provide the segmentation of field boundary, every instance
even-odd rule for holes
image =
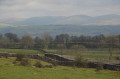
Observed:
[[[49,57],[43,56],[38,55],[40,54],[25,54],[27,57],[35,59],[38,59],[51,63],[54,61],[56,60]],[[103,68],[106,69],[113,70],[120,71],[120,65],[115,64],[111,64],[107,63],[109,64],[103,64]],[[68,66],[74,66],[75,62],[74,64],[74,61],[70,60],[71,61],[57,61],[58,66],[59,65]],[[87,65],[88,68],[95,68],[101,63],[92,62],[88,62]],[[17,54],[4,53],[0,53],[0,56],[5,56],[12,57],[16,57]],[[60,58],[62,58],[61,56]]]

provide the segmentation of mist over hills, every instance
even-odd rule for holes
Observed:
[[[84,15],[80,15],[68,16],[69,17],[65,16],[51,16],[35,17],[29,18],[25,20],[25,19],[21,21],[15,21],[11,23],[6,24],[7,22],[8,21],[1,23],[0,24],[0,33],[5,34],[3,33],[7,33],[9,32],[18,34],[18,36],[23,36],[21,35],[28,34],[34,36],[32,37],[39,36],[43,33],[46,32],[52,33],[50,34],[53,36],[64,33],[66,33],[70,35],[78,35],[76,36],[83,35],[96,35],[103,34],[107,35],[112,34],[120,34],[120,15],[116,15],[112,14],[110,15],[106,15],[93,17]]]
[[[0,33],[5,34],[3,33],[7,33],[9,32],[17,34],[20,38],[22,35],[28,34],[34,37],[37,36],[41,36],[41,34],[45,33],[43,32],[48,32],[54,37],[59,34],[68,34],[72,36],[73,35],[78,36],[83,35],[87,35],[85,36],[89,35],[92,36],[102,34],[106,35],[115,34],[120,34],[120,25],[100,25],[102,26],[98,25],[100,26],[96,25],[39,25],[37,26],[33,25],[29,26],[31,25],[27,26],[23,26],[11,27],[13,26],[5,27],[1,27],[0,29]]]
[[[93,17],[85,15],[81,15],[67,16],[50,16],[36,17],[29,18],[25,20],[21,21],[14,22],[13,24],[26,25],[51,25],[49,24],[56,25],[119,25],[120,23],[120,15],[111,14],[109,15],[105,15]]]

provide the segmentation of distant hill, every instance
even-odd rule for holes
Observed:
[[[0,29],[4,28],[13,27],[17,27],[17,25],[10,24],[6,23],[0,23]]]
[[[48,32],[53,36],[60,34],[66,33],[70,35],[78,35],[76,36],[83,35],[92,35],[90,36],[102,34],[108,35],[111,34],[120,34],[120,25],[98,25],[100,26],[96,25],[39,25],[37,26],[33,25],[31,26],[20,26],[14,27],[10,26],[8,27],[4,27],[0,28],[0,33],[4,34],[5,33],[12,32],[10,33],[15,33],[19,36],[21,36],[27,34],[34,36],[32,37],[39,36],[43,33],[46,32]]]
[[[40,36],[42,33],[47,32],[51,33],[52,37],[53,36],[63,33],[66,33],[72,35],[94,35],[103,34],[107,35],[112,34],[120,34],[120,15],[116,15],[112,14],[110,15],[106,15],[93,17],[84,15],[80,15],[68,16],[69,17],[65,16],[48,16],[38,17],[34,17],[27,19],[18,19],[20,20],[19,22],[17,18],[17,21],[15,21],[10,24],[9,25],[6,20],[6,23],[2,22],[1,24],[0,22],[0,33],[5,33],[10,32],[18,34],[20,36],[21,36],[25,34],[29,34],[33,36],[33,37],[38,36]]]
[[[48,16],[38,17],[34,17],[21,21],[14,22],[14,24],[25,25],[51,25],[49,24],[56,25],[119,25],[120,23],[120,15],[119,15],[109,14],[111,15],[106,15],[93,17],[84,15],[80,15],[68,16],[69,17],[63,16]]]
[[[0,28],[3,27],[7,27],[11,24],[0,23]]]

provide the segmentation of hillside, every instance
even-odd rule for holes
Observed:
[[[8,27],[4,27],[0,28],[0,33],[4,34],[5,33],[10,32],[15,33],[20,36],[25,34],[29,34],[33,36],[33,37],[38,36],[40,36],[42,33],[47,32],[51,33],[52,37],[53,36],[63,33],[66,33],[70,35],[94,35],[103,34],[107,35],[112,34],[120,34],[119,28],[120,30],[120,25],[113,25],[115,26],[109,25],[105,25],[99,26],[101,25],[97,26],[99,25],[41,25],[35,26],[35,25],[33,26],[20,26],[14,27],[10,26]]]
[[[51,25],[49,24],[56,25],[119,25],[120,23],[120,15],[110,14],[109,15],[105,15],[92,17],[90,16],[84,15],[80,15],[66,16],[49,16],[35,17],[29,18],[25,20],[16,22],[14,22],[14,24],[25,25]]]
[[[5,23],[3,22],[0,23],[0,33],[2,33],[2,34],[10,32],[15,33],[19,36],[21,36],[25,34],[29,34],[33,36],[33,37],[38,36],[40,36],[42,33],[47,32],[51,33],[52,37],[53,36],[63,33],[66,33],[70,35],[94,35],[103,34],[107,35],[112,34],[120,34],[120,30],[119,32],[120,26],[120,15],[110,14],[109,15],[105,15],[92,17],[91,16],[83,15],[64,16],[50,16],[34,17],[30,18],[21,20],[19,21],[14,21],[12,18],[11,20],[15,22],[10,23],[12,24],[7,23],[8,21],[7,19]]]

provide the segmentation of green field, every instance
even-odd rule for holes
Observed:
[[[5,59],[7,58],[0,58],[0,79],[120,79],[120,72],[116,71],[104,70],[99,71],[101,72],[95,72],[95,69],[85,68],[77,68],[75,69],[71,67],[58,66],[53,68],[37,68],[33,66],[25,66],[15,65],[11,63],[16,59],[13,57],[8,57],[10,58]],[[33,63],[36,61],[37,61],[39,60],[31,59],[30,59],[32,64]],[[50,64],[42,61],[40,62],[45,65],[46,64]]]
[[[110,54],[102,54],[90,53],[82,53],[83,57],[86,58],[94,58],[105,59],[109,59]],[[112,56],[114,60],[117,56],[120,56],[120,54],[113,54]],[[65,54],[67,55],[76,56],[75,54]]]
[[[42,51],[38,50],[22,49],[0,49],[0,53],[16,53],[29,54],[39,54],[43,56],[44,54]],[[85,59],[86,58],[95,58],[108,59],[110,54],[106,54],[94,53],[82,53]],[[78,55],[76,53],[72,52],[65,51],[67,52],[63,53],[65,55],[74,56]],[[58,51],[56,50],[46,50],[46,51],[54,54],[58,53],[56,54],[61,54],[56,52]],[[120,56],[120,54],[113,54],[113,59],[118,56]],[[88,51],[91,52],[101,52],[101,51]],[[102,53],[103,52],[104,52],[103,50]],[[118,50],[117,52],[119,52]],[[105,51],[105,52],[106,52],[107,51]],[[115,51],[114,50],[114,52],[115,52]]]
[[[97,58],[104,59],[108,59],[110,55],[111,54],[107,53],[109,51],[97,51],[93,50],[95,51],[92,50],[88,52],[93,52],[91,53],[79,52],[82,53],[83,57],[86,58]],[[67,51],[62,54],[64,55],[73,56],[77,56],[78,54],[74,52]],[[58,53],[57,50],[45,50],[48,52],[55,54],[60,54],[62,53]],[[113,59],[115,59],[115,57],[120,56],[120,54],[114,54],[115,53],[119,53],[120,51],[113,51],[113,55]],[[104,54],[102,53],[99,52],[104,52]],[[97,53],[96,54],[96,52],[97,52]]]
[[[26,49],[0,49],[0,53],[16,53],[29,54],[38,54],[43,55],[43,52],[38,50],[34,50]]]

